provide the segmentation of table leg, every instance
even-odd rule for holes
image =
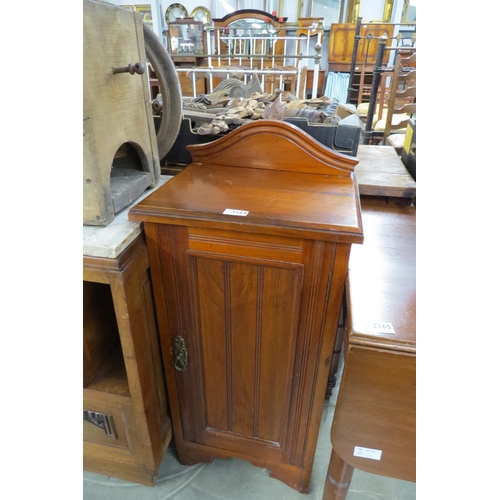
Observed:
[[[322,500],[345,500],[351,481],[354,469],[353,467],[342,460],[333,449],[331,456],[324,489]]]
[[[347,309],[345,291],[344,292],[337,330],[337,336],[335,341],[330,370],[325,398],[327,401],[331,396],[337,381],[337,377],[336,376],[340,362],[340,358],[344,342],[345,330],[345,318]]]

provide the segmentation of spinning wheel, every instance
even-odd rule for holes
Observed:
[[[156,34],[143,22],[143,28],[146,56],[154,70],[158,78],[159,86],[163,101],[161,116],[161,123],[157,133],[158,151],[160,160],[165,157],[173,145],[179,132],[182,118],[182,98],[179,80],[172,59],[161,43]]]

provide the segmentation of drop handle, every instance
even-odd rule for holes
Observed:
[[[188,355],[186,347],[185,340],[179,335],[177,335],[174,340],[174,347],[175,361],[174,366],[177,371],[183,371],[187,368],[188,360]]]
[[[130,63],[127,67],[121,67],[117,68],[113,67],[112,70],[113,74],[126,73],[130,73],[131,75],[136,74],[142,74],[145,72],[145,68],[144,64],[138,62],[134,64]]]

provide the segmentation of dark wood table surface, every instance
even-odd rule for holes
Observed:
[[[362,215],[365,238],[363,245],[352,245],[346,289],[345,363],[331,431],[332,454],[325,484],[323,500],[342,500],[346,497],[354,468],[381,475],[415,482],[416,454],[416,239],[416,208],[411,206],[383,205],[362,199]]]
[[[392,146],[364,145],[359,145],[357,155],[359,162],[355,169],[355,173],[358,181],[360,195],[365,196],[369,196],[399,198],[411,199],[416,196],[416,183],[409,173]]]

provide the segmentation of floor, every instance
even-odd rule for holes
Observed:
[[[173,444],[169,448],[160,468],[157,480],[154,488],[83,471],[83,500],[90,500],[321,500],[331,451],[329,433],[335,409],[339,384],[338,382],[329,401],[325,401],[309,492],[307,495],[299,493],[277,480],[270,478],[266,470],[256,467],[245,461],[237,459],[215,459],[212,463],[189,466],[182,466],[177,461]],[[355,469],[346,500],[416,500],[416,484],[409,482],[374,475]],[[341,379],[342,363],[338,372]]]

